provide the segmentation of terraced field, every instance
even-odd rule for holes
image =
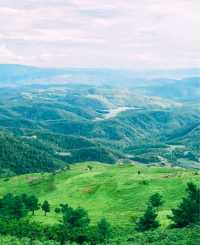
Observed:
[[[163,227],[167,226],[170,222],[167,218],[171,208],[176,207],[184,195],[187,182],[192,181],[200,185],[200,173],[195,170],[187,170],[179,168],[157,167],[147,167],[143,165],[110,165],[93,162],[88,162],[72,165],[70,170],[65,170],[52,173],[29,174],[0,180],[0,195],[10,192],[13,193],[27,193],[36,195],[41,201],[46,200],[50,202],[52,209],[46,218],[41,211],[37,211],[34,220],[52,224],[58,221],[58,217],[53,210],[61,203],[67,203],[75,207],[81,206],[87,210],[93,223],[104,217],[110,221],[115,226],[124,227],[132,225],[134,219],[141,215],[146,207],[146,203],[150,195],[156,192],[161,193],[164,199],[164,204],[159,213],[159,218]],[[88,166],[92,166],[91,170]]]

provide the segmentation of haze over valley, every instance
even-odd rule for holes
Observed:
[[[118,75],[119,71],[97,70],[87,70],[81,69],[79,80],[74,80],[78,73],[71,70],[59,70],[10,65],[5,66],[9,72],[6,79],[2,74],[0,81],[0,113],[1,141],[13,142],[7,151],[9,156],[14,162],[10,165],[7,158],[1,153],[1,172],[25,173],[35,171],[55,169],[66,164],[87,161],[100,161],[114,164],[127,161],[153,165],[189,167],[200,168],[200,150],[199,146],[200,120],[199,108],[200,100],[200,79],[196,77],[188,77],[183,73],[181,79],[151,78],[137,78],[134,73],[124,71],[118,79],[118,83],[114,85],[114,80]],[[14,156],[17,147],[23,151],[41,153],[39,162],[35,162],[34,155],[27,160],[28,154]],[[113,80],[106,83],[103,79],[107,72]],[[65,78],[57,81],[57,73],[62,71]],[[4,64],[0,69],[5,70]],[[1,151],[5,152],[4,145]],[[25,165],[21,167],[22,160]],[[86,83],[86,77],[90,82]],[[123,83],[119,81],[125,79]],[[45,161],[46,165],[41,163]]]

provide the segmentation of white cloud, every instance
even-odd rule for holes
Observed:
[[[191,67],[200,65],[200,34],[199,30],[200,22],[200,0],[169,0],[167,1],[155,0],[48,0],[0,0],[0,43],[4,46],[0,46],[0,63],[17,62],[28,63],[36,65],[51,66],[102,67],[143,68],[164,68]]]

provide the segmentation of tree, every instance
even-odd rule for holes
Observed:
[[[17,218],[18,219],[23,217],[27,215],[27,210],[20,196],[16,196],[14,199],[13,206],[13,217]]]
[[[49,205],[48,201],[45,200],[42,205],[41,207],[44,212],[45,216],[46,216],[47,213],[50,212],[50,203]]]
[[[195,184],[191,183],[189,183],[188,182],[186,192],[187,190],[187,196],[182,199],[182,201],[178,207],[174,209],[172,209],[172,215],[167,217],[173,221],[173,225],[171,226],[178,227],[184,227],[190,224],[200,222],[200,188],[198,188]]]
[[[60,214],[61,213],[61,209],[58,207],[56,207],[54,211],[56,214]]]
[[[91,165],[88,165],[87,168],[90,172],[93,168]]]
[[[162,196],[158,193],[156,193],[151,196],[150,197],[149,201],[152,207],[158,208],[159,207],[163,204]]]
[[[100,243],[106,243],[110,237],[111,235],[111,226],[107,221],[106,219],[102,218],[98,223],[96,229],[96,236],[95,240],[99,242]]]
[[[139,231],[144,231],[152,229],[154,229],[160,226],[159,222],[156,220],[157,216],[157,213],[155,208],[150,205],[149,204],[144,214],[139,220],[136,224],[136,229]]]
[[[63,214],[62,222],[61,223],[59,227],[59,239],[61,243],[61,245],[65,243],[68,239],[69,240],[73,242],[83,243],[87,238],[87,231],[90,220],[89,219],[88,214],[84,209],[80,208],[74,209],[70,207],[67,205],[61,205],[61,210]]]
[[[22,200],[21,196],[15,196],[11,194],[7,194],[1,199],[0,200],[0,216],[3,218],[8,218],[19,219],[27,215],[27,210]]]
[[[35,211],[39,209],[40,207],[39,202],[38,204],[38,199],[34,196],[30,196],[27,201],[27,207],[31,212],[32,210],[32,215],[34,215]]]

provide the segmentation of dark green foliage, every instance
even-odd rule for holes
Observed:
[[[115,240],[117,241],[110,244],[129,245],[199,245],[200,238],[200,234],[199,231],[200,227],[198,226],[191,226],[189,227],[184,228],[164,229],[159,229],[147,231],[140,233],[135,233],[131,235],[127,234],[127,239],[124,238],[120,239],[117,234],[116,236],[119,238]]]
[[[57,214],[61,213],[61,209],[57,207],[56,207],[54,211],[55,211],[56,215]]]
[[[158,193],[154,193],[156,194],[151,195],[149,199],[147,208],[143,216],[139,218],[139,219],[136,223],[136,230],[141,231],[151,230],[156,228],[160,226],[159,222],[157,220],[157,216],[158,216],[157,212],[158,207],[160,207],[163,203],[162,196]]]
[[[25,205],[21,196],[15,196],[11,194],[7,194],[1,199],[0,200],[0,216],[1,218],[14,219],[19,219],[26,216],[28,212],[28,211]]]
[[[112,231],[111,226],[107,221],[105,218],[102,218],[97,224],[95,238],[95,240],[99,242],[99,243],[106,244],[109,239],[110,239]]]
[[[52,238],[52,236],[50,236],[51,232],[53,232],[52,228],[48,226],[42,226],[41,224],[31,221],[27,220],[29,219],[12,220],[14,219],[9,220],[9,222],[4,219],[5,220],[0,219],[0,233],[3,234],[14,236],[18,237],[19,238],[27,237],[31,239],[29,240],[44,240],[42,239],[48,240]]]
[[[158,208],[159,207],[163,204],[162,196],[158,193],[153,194],[150,198],[149,201],[152,207]]]
[[[35,212],[35,211],[39,209],[40,207],[38,200],[39,199],[34,196],[29,196],[31,197],[28,197],[26,205],[27,205],[28,211],[29,209],[32,213],[33,216]]]
[[[3,133],[0,130],[0,174],[6,171],[12,171],[13,174],[18,174],[30,172],[49,171],[50,171],[59,167],[56,165],[56,161],[53,159],[46,153],[29,146],[22,141],[13,136],[9,134]]]
[[[23,194],[19,196],[15,196],[12,194],[7,194],[1,199],[0,200],[0,217],[4,218],[8,218],[19,219],[26,216],[27,215],[30,210],[34,216],[34,212],[40,208],[40,206],[38,202],[38,199],[34,196],[28,196],[27,194]],[[47,204],[45,202],[45,209],[48,210]]]
[[[44,212],[45,216],[46,216],[47,213],[50,212],[50,206],[49,202],[45,200],[41,206],[41,207]]]
[[[63,216],[62,221],[59,226],[59,237],[61,244],[64,244],[67,240],[74,241],[80,243],[81,243],[87,240],[87,231],[89,224],[90,221],[87,213],[84,209],[80,208],[74,209],[70,207],[67,205],[62,205],[62,210]]]
[[[178,208],[172,209],[172,215],[168,217],[174,222],[173,226],[178,227],[184,227],[190,224],[196,223],[200,222],[200,188],[196,185],[192,183],[188,183],[186,191],[187,191],[187,193],[186,197],[184,197]]]
[[[155,208],[150,205],[149,204],[144,214],[138,221],[136,225],[136,229],[139,231],[144,231],[154,229],[160,226],[159,222],[156,220],[157,216],[157,212]]]

